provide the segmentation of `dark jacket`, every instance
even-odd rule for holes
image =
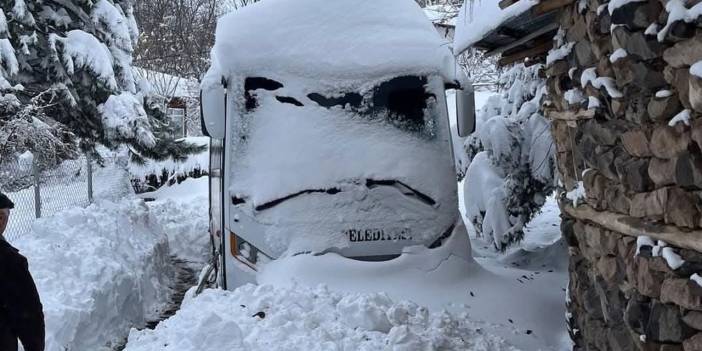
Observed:
[[[26,351],[43,351],[45,343],[45,330],[43,310],[35,284],[28,269],[27,260],[12,246],[0,237],[0,351],[14,351],[18,348],[17,339],[19,339]]]

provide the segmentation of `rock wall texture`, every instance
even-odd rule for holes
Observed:
[[[563,216],[562,230],[570,249],[569,323],[576,350],[702,350],[702,279],[695,280],[702,271],[702,77],[696,76],[696,63],[702,61],[702,0],[647,0],[629,1],[581,0],[562,10],[560,34],[555,38],[556,48],[550,53],[544,71],[550,100],[543,107],[551,122],[557,150],[557,165],[565,191],[561,201]],[[576,199],[584,190],[584,199]]]

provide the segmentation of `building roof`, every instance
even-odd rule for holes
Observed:
[[[559,27],[558,16],[562,7],[570,4],[575,0],[520,0],[482,1],[466,0],[457,23],[455,47],[454,51],[457,53],[473,47],[487,51],[489,55],[502,54],[500,65],[506,65],[528,58],[541,60],[552,47],[552,40]]]

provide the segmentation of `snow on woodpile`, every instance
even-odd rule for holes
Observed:
[[[267,0],[244,7],[221,18],[218,23],[213,61],[219,62],[222,76],[234,74],[260,76],[263,71],[271,77],[284,74],[313,77],[340,78],[351,79],[376,75],[394,75],[410,72],[441,72],[449,75],[454,71],[453,58],[446,42],[440,36],[417,4],[413,1],[397,0],[334,0]]]
[[[132,331],[125,351],[144,351],[259,350],[360,350],[464,350],[485,351],[516,350],[500,338],[484,331],[472,322],[467,313],[430,312],[425,308],[408,301],[394,301],[385,294],[380,293],[364,294],[342,294],[336,293],[323,286],[312,288],[297,286],[289,288],[275,288],[269,285],[246,285],[232,292],[217,290],[209,290],[195,298],[186,299],[181,310],[173,317],[159,324],[155,330]]]
[[[667,24],[658,32],[657,37],[659,41],[664,41],[673,24],[679,21],[683,21],[690,23],[695,21],[702,16],[702,3],[698,3],[690,8],[686,8],[686,1],[678,0],[671,0],[666,3],[666,10],[668,13]]]
[[[143,202],[132,197],[118,202],[102,200],[86,208],[75,208],[60,213],[55,216],[38,220],[30,234],[21,237],[13,243],[27,258],[43,304],[45,314],[47,351],[80,350],[97,350],[108,343],[124,337],[131,326],[144,324],[147,319],[157,316],[157,310],[166,300],[172,274],[170,263],[167,237],[158,222]]]
[[[504,9],[500,9],[498,0],[466,0],[459,13],[456,23],[456,31],[454,43],[454,53],[457,54],[464,51],[482,39],[506,21],[524,13],[539,2],[538,0],[522,0]]]

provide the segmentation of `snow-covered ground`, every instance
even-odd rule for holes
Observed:
[[[504,254],[497,254],[488,243],[473,237],[473,260],[459,238],[452,244],[436,250],[413,248],[400,258],[386,263],[367,263],[348,260],[333,254],[318,256],[296,256],[272,262],[259,275],[259,287],[247,286],[232,292],[211,291],[185,302],[181,311],[154,330],[132,331],[126,351],[164,350],[213,350],[221,348],[249,350],[310,349],[399,349],[414,350],[423,343],[451,350],[510,350],[563,350],[569,347],[564,320],[565,309],[566,261],[565,249],[560,243],[558,208],[553,198],[549,200],[542,213],[530,224],[524,244]],[[183,184],[160,190],[161,204],[181,204],[170,208],[173,212],[185,209],[188,217],[197,214],[183,206],[206,194],[206,180],[191,180]],[[407,312],[407,306],[423,306],[426,312]],[[417,319],[416,313],[434,315]],[[258,312],[265,312],[265,318],[255,317]],[[432,328],[437,322],[443,327]],[[454,338],[461,333],[463,340]]]
[[[564,321],[565,308],[564,301],[566,282],[566,273],[563,269],[565,256],[556,249],[544,249],[553,243],[548,230],[545,238],[534,235],[524,246],[505,255],[494,253],[490,247],[478,239],[474,241],[476,260],[472,260],[468,254],[461,251],[466,245],[459,240],[434,250],[416,248],[409,250],[400,258],[389,262],[373,263],[352,261],[333,254],[313,257],[301,255],[272,262],[262,270],[258,278],[259,282],[279,286],[293,286],[297,283],[309,286],[325,284],[332,290],[340,292],[366,293],[383,292],[397,300],[411,300],[436,312],[446,309],[453,312],[466,311],[473,321],[485,323],[482,327],[488,334],[497,335],[524,350],[557,349],[563,344],[566,332]],[[554,217],[542,220],[549,230],[554,221]],[[535,227],[539,232],[544,228]]]
[[[102,200],[86,208],[77,207],[37,221],[31,232],[19,238],[13,243],[27,259],[44,307],[46,330],[47,351],[82,350],[99,350],[125,336],[130,327],[142,325],[149,319],[157,315],[159,309],[168,297],[172,274],[169,257],[168,240],[157,220],[142,201],[132,197],[118,201]]]
[[[162,323],[155,331],[133,332],[130,336],[130,341],[125,351],[188,350],[311,350],[327,351],[336,350],[466,350],[485,351],[514,350],[501,339],[484,332],[481,323],[475,323],[465,313],[432,312],[410,301],[395,301],[385,294],[379,293],[368,294],[338,293],[324,287],[293,286],[288,288],[274,287],[270,285],[247,285],[233,292],[210,290],[184,304],[183,308],[175,317]]]

